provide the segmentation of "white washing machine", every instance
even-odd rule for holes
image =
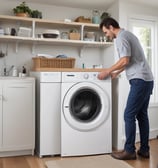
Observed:
[[[109,78],[105,80],[100,80],[97,78],[98,72],[62,72],[61,97],[61,156],[68,156],[87,155],[111,153],[112,149],[111,112],[111,79]]]
[[[50,155],[58,155],[60,154],[60,150],[61,144],[60,145],[61,137],[60,139],[61,121],[60,115],[61,99],[61,72],[31,72],[30,75],[36,77],[37,81],[36,94],[36,151],[37,153],[40,157]]]

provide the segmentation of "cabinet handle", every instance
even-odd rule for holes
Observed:
[[[29,88],[26,86],[11,86],[13,87],[9,87],[12,88]]]

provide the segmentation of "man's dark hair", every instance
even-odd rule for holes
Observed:
[[[115,28],[120,28],[119,23],[114,19],[110,17],[103,19],[102,22],[101,22],[99,27],[100,27],[101,30],[103,27],[103,26],[107,28],[108,30],[110,26],[110,25],[114,27]]]

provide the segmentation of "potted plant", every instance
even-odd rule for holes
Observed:
[[[42,12],[41,12],[37,10],[32,10],[31,13],[31,17],[34,18],[40,18],[41,20],[42,16]]]
[[[14,8],[13,7],[13,11],[16,16],[29,17],[31,14],[31,9],[29,7],[26,3],[27,2],[22,2],[22,3]]]
[[[109,13],[105,12],[103,12],[101,16],[100,15],[101,20],[102,22],[102,20],[111,16]]]

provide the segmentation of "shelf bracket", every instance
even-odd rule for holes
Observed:
[[[79,52],[79,57],[81,58],[83,55],[83,51],[85,48],[85,46],[81,46],[83,47],[80,47]]]
[[[35,21],[32,21],[32,38],[35,38]]]
[[[35,54],[35,49],[36,45],[37,44],[33,43],[32,48],[32,54]]]
[[[84,34],[84,25],[82,25],[81,28],[81,39],[83,42],[84,36],[83,38]]]
[[[18,53],[19,43],[17,40],[15,48],[15,52]]]

